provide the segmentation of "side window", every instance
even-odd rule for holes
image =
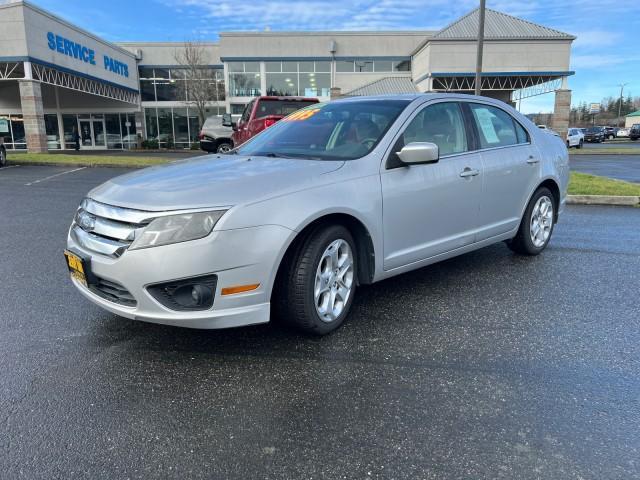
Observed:
[[[514,118],[513,122],[515,126],[517,138],[518,143],[520,144],[529,143],[530,141],[527,131],[522,127],[520,123],[518,123]]]
[[[241,119],[242,122],[247,122],[249,119],[251,111],[253,107],[254,101],[250,101],[246,106],[242,114]]]
[[[428,106],[418,113],[406,128],[402,136],[401,147],[413,142],[431,142],[438,145],[440,155],[443,156],[467,151],[467,140],[462,113],[459,104],[454,102],[445,102]]]
[[[489,148],[513,145],[520,143],[517,131],[516,124],[510,115],[498,108],[488,105],[471,103],[470,105],[479,134],[480,148]],[[526,139],[526,132],[520,132],[520,136],[524,133]]]

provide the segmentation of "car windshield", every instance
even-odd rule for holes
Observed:
[[[587,129],[587,133],[599,133],[601,131],[602,127],[591,127]]]
[[[398,116],[410,102],[409,100],[365,100],[361,101],[341,101],[311,105],[286,117],[250,140],[235,151],[239,154],[244,155],[331,160],[350,160],[359,158],[367,154],[375,147]]]

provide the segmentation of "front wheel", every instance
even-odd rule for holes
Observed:
[[[579,149],[583,148],[583,140],[580,140],[579,143],[576,148]]]
[[[549,189],[545,187],[541,187],[535,192],[526,209],[518,231],[515,237],[507,243],[510,249],[517,253],[525,255],[538,255],[546,248],[553,232],[556,208],[554,196]]]
[[[318,335],[324,335],[338,328],[348,315],[355,295],[357,279],[357,259],[355,243],[351,234],[345,227],[338,225],[319,227],[305,239],[293,258],[288,259],[282,274],[281,285],[277,288],[275,301],[278,315],[289,324],[301,330]]]

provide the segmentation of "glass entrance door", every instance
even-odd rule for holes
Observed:
[[[92,115],[88,115],[84,118],[79,118],[78,122],[80,137],[80,141],[81,147],[86,149],[93,148],[107,148],[106,140],[104,118],[96,118]]]

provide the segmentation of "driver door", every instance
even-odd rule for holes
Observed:
[[[462,110],[458,102],[438,102],[418,110],[398,135],[390,156],[411,142],[431,142],[438,145],[440,157],[437,163],[390,167],[394,162],[388,162],[381,174],[383,205],[384,254],[384,270],[390,270],[424,260],[473,243],[478,227],[483,171],[482,160],[478,153],[469,151],[472,140],[467,134]]]

